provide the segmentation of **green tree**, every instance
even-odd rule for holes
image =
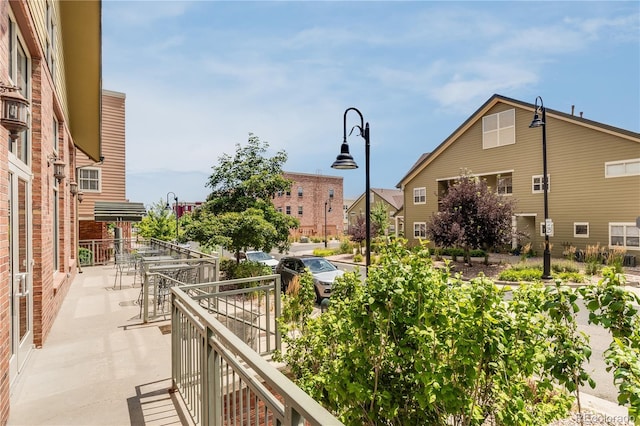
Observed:
[[[381,202],[377,202],[371,210],[371,218],[372,234],[378,237],[384,236],[388,228],[389,224],[389,218],[387,210],[385,204]]]
[[[514,202],[509,198],[500,195],[489,187],[485,180],[463,173],[449,189],[441,201],[440,210],[432,216],[427,225],[427,235],[438,247],[455,247],[464,249],[466,263],[470,261],[470,249],[483,249],[486,253],[490,249],[510,242],[512,237],[512,225],[511,220],[514,209]]]
[[[170,241],[175,238],[176,224],[174,213],[170,210],[165,209],[165,204],[161,198],[157,203],[154,203],[150,209],[137,226],[139,235],[145,238],[154,238],[165,241]]]
[[[277,192],[290,190],[291,181],[284,178],[282,168],[287,159],[285,151],[279,151],[272,157],[265,157],[269,144],[250,133],[247,146],[236,145],[236,154],[232,157],[226,154],[220,156],[207,183],[212,190],[207,198],[207,202],[193,213],[191,223],[186,225],[185,236],[207,247],[221,246],[236,253],[249,248],[259,249],[268,252],[275,247],[282,251],[289,247],[289,230],[299,226],[298,220],[275,210],[272,201]]]

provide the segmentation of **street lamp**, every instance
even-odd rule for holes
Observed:
[[[176,194],[172,192],[168,192],[166,197],[167,197],[166,207],[167,211],[171,207],[169,203],[169,194],[172,194],[175,202],[175,206],[176,226],[176,244],[178,244],[178,233],[179,229],[178,212],[178,198]]]
[[[545,242],[543,257],[543,270],[542,279],[546,280],[551,279],[551,258],[549,240],[549,235],[552,225],[548,215],[548,177],[547,166],[546,143],[546,108],[544,107],[542,98],[539,96],[535,99],[534,110],[534,117],[529,127],[532,128],[542,127],[542,141],[543,163],[543,173],[542,182],[544,198]],[[538,100],[540,104],[538,107]]]
[[[329,206],[328,208],[328,212],[331,212],[331,200],[329,200],[324,202],[324,247],[327,248],[327,244],[328,240],[327,235],[327,206]]]
[[[371,232],[370,223],[370,198],[369,194],[370,190],[370,144],[369,123],[364,124],[363,116],[359,110],[353,107],[349,107],[344,113],[343,140],[340,153],[331,167],[335,169],[356,169],[358,167],[353,158],[349,152],[349,147],[347,141],[346,125],[347,113],[351,110],[355,111],[360,116],[361,124],[353,127],[350,133],[351,134],[356,127],[360,132],[360,136],[364,138],[365,142],[365,200],[366,252],[366,260],[365,265],[367,273],[370,265]]]

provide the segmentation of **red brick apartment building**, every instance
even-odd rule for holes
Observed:
[[[76,166],[76,155],[80,150],[93,161],[98,162],[101,155],[100,115],[101,93],[101,1],[59,1],[55,0],[9,1],[1,0],[0,5],[0,171],[3,177],[0,186],[0,425],[7,424],[10,408],[10,390],[18,381],[30,352],[44,344],[77,269],[76,197],[72,192],[71,178]]]
[[[325,217],[326,219],[326,229],[328,238],[341,236],[343,231],[343,177],[290,172],[284,172],[283,176],[292,181],[291,191],[284,193],[278,193],[273,200],[274,205],[278,211],[294,216],[300,221],[300,228],[291,232],[294,237],[306,236],[324,238],[325,232]]]

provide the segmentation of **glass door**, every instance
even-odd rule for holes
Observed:
[[[33,346],[33,310],[32,287],[32,258],[31,225],[30,221],[31,213],[30,180],[28,176],[14,169],[9,172],[9,237],[10,269],[12,280],[10,296],[11,306],[11,331],[10,382],[14,382],[21,370]]]

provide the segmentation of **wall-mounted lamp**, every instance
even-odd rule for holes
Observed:
[[[28,114],[29,102],[21,95],[17,86],[11,86],[0,83],[0,97],[2,104],[2,108],[0,118],[0,122],[10,133],[10,137],[12,141],[16,140],[20,132],[28,129]]]
[[[66,177],[64,169],[66,165],[66,163],[54,154],[47,157],[48,162],[47,163],[49,167],[53,163],[53,174],[56,179],[59,183],[61,181]]]
[[[84,198],[84,194],[81,190],[80,192],[78,192],[76,196],[77,196],[77,199],[79,203],[83,203],[82,202]]]
[[[74,196],[77,194],[78,194],[78,183],[74,181],[70,182],[69,181],[69,186],[71,195]]]

